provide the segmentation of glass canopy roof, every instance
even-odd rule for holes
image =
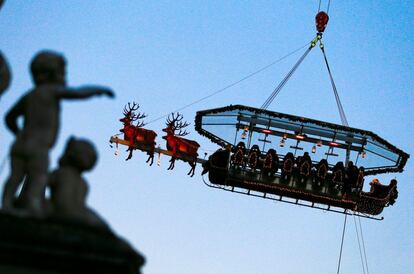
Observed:
[[[359,166],[364,166],[367,174],[375,174],[389,172],[402,172],[409,155],[386,141],[372,132],[316,120],[275,112],[239,105],[230,106],[197,112],[195,128],[198,132],[221,146],[234,145],[241,141],[245,142],[247,148],[257,144],[265,154],[269,148],[275,149],[280,156],[292,151],[297,156],[303,155],[305,151],[309,153],[313,161],[317,162],[325,157],[332,166],[339,161],[351,160]]]

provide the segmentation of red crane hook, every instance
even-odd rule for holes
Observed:
[[[319,33],[323,33],[326,27],[329,20],[329,18],[328,14],[322,11],[321,11],[316,15],[315,20],[316,28]]]

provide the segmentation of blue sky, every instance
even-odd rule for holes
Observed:
[[[12,86],[0,100],[0,117],[32,86],[28,70],[29,61],[40,49],[51,49],[64,53],[68,61],[68,83],[74,86],[93,83],[110,86],[116,93],[116,100],[100,98],[84,102],[63,103],[62,122],[58,143],[51,153],[53,168],[69,135],[88,138],[94,142],[101,156],[95,171],[86,175],[91,188],[89,204],[105,217],[116,232],[127,239],[148,258],[144,273],[210,274],[273,273],[332,273],[336,271],[344,216],[234,194],[207,188],[198,174],[192,178],[186,176],[189,167],[180,161],[173,172],[167,171],[167,159],[163,157],[161,167],[147,167],[144,153],[136,152],[132,160],[125,163],[126,153],[122,149],[118,158],[108,144],[109,137],[119,131],[123,105],[132,100],[138,101],[151,120],[207,95],[235,81],[310,41],[315,34],[314,19],[319,1],[168,1],[20,1],[6,1],[0,13],[0,48],[8,59],[13,72]],[[414,151],[413,138],[414,97],[413,93],[414,7],[410,1],[331,1],[330,21],[324,36],[327,53],[350,126],[371,130],[410,154]],[[404,173],[380,176],[382,182],[397,177],[400,194],[396,204],[384,211],[385,220],[381,222],[362,220],[370,273],[412,273],[414,256],[413,183],[414,171],[411,159]],[[271,106],[272,110],[338,123],[340,119],[320,52],[315,49],[307,58]],[[193,122],[195,111],[238,103],[259,107],[300,55],[296,54],[252,78],[183,112],[187,120]],[[362,273],[353,218],[349,218],[345,239],[341,273]],[[12,136],[2,121],[0,125],[0,161],[7,155]],[[197,140],[208,153],[217,147],[192,130],[189,137]],[[149,125],[161,135],[165,121],[161,120]],[[7,167],[0,175],[2,183],[8,172]],[[160,137],[157,143],[165,145]]]

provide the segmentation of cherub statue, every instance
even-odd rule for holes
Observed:
[[[11,75],[7,62],[5,58],[0,51],[0,97],[10,85]]]
[[[19,187],[24,179],[25,181],[19,197],[19,205],[20,211],[26,212],[31,215],[40,216],[44,215],[44,196],[48,178],[49,158],[49,150],[54,146],[60,124],[60,104],[62,100],[85,99],[94,96],[105,95],[109,97],[114,97],[113,93],[109,88],[94,86],[88,86],[77,88],[66,87],[65,71],[66,63],[63,55],[50,51],[42,51],[33,58],[30,68],[35,87],[25,94],[11,109],[6,116],[7,127],[15,134],[16,138],[10,152],[11,168],[11,173],[5,184],[2,200],[3,210],[9,211],[17,208],[14,204]],[[24,119],[23,127],[19,128],[17,122],[20,117]]]
[[[63,219],[68,219],[85,223],[90,225],[103,227],[107,228],[106,223],[95,213],[86,206],[86,199],[88,192],[88,184],[82,176],[83,172],[91,170],[94,166],[97,160],[97,154],[93,145],[88,141],[71,137],[68,141],[64,152],[59,161],[59,167],[50,174],[48,185],[50,188],[50,200],[49,209],[52,216],[56,216]]]
[[[5,58],[1,52],[0,53],[0,97],[9,86],[11,78],[11,75],[9,67]],[[2,0],[0,0],[0,11],[4,1]]]

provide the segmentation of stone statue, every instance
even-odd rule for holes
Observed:
[[[59,167],[49,174],[49,151],[55,144],[60,124],[60,102],[65,99],[84,99],[94,96],[104,95],[114,98],[114,94],[109,88],[94,86],[71,88],[66,86],[65,75],[65,60],[62,55],[51,51],[42,51],[33,58],[30,68],[35,87],[27,92],[9,111],[6,116],[6,125],[15,135],[15,140],[10,150],[11,172],[5,183],[2,199],[3,211],[0,211],[0,273],[40,274],[53,273],[111,273],[139,274],[146,259],[124,240],[118,237],[101,218],[86,205],[88,186],[82,175],[85,171],[91,170],[97,161],[97,154],[93,145],[88,141],[71,137],[59,162]],[[11,74],[6,60],[0,51],[0,97],[10,84]],[[50,189],[50,199],[44,198],[47,185]],[[18,123],[19,118],[23,118],[23,125],[19,128]],[[0,0],[0,9],[5,1]],[[19,196],[17,190],[22,186]]]
[[[95,226],[99,226],[103,228],[107,228],[106,224],[99,216],[86,206],[86,199],[88,192],[88,184],[82,176],[83,172],[91,170],[94,166],[97,160],[97,154],[93,145],[88,141],[71,137],[68,141],[64,152],[59,161],[59,168],[52,172],[49,177],[50,197],[49,209],[50,215],[55,216],[61,219],[67,219],[84,223]]]
[[[2,53],[0,51],[0,97],[6,90],[9,87],[11,79],[11,74],[6,60]]]
[[[25,94],[11,109],[6,116],[7,127],[15,134],[16,138],[10,152],[11,168],[11,173],[5,183],[2,201],[3,211],[17,211],[15,202],[18,188],[25,181],[19,197],[19,212],[23,212],[33,216],[41,216],[45,214],[44,202],[45,189],[48,181],[49,151],[55,144],[60,124],[60,104],[62,100],[85,99],[94,96],[105,95],[109,97],[114,97],[114,93],[109,88],[94,86],[88,86],[77,88],[66,87],[65,71],[66,63],[64,58],[61,54],[50,51],[42,51],[33,58],[30,67],[35,87]],[[21,116],[24,121],[22,128],[18,127],[17,121]]]
[[[10,84],[11,79],[11,75],[9,67],[5,58],[1,52],[0,53],[0,98],[1,96],[9,86]],[[0,0],[0,11],[4,1],[2,0]]]

